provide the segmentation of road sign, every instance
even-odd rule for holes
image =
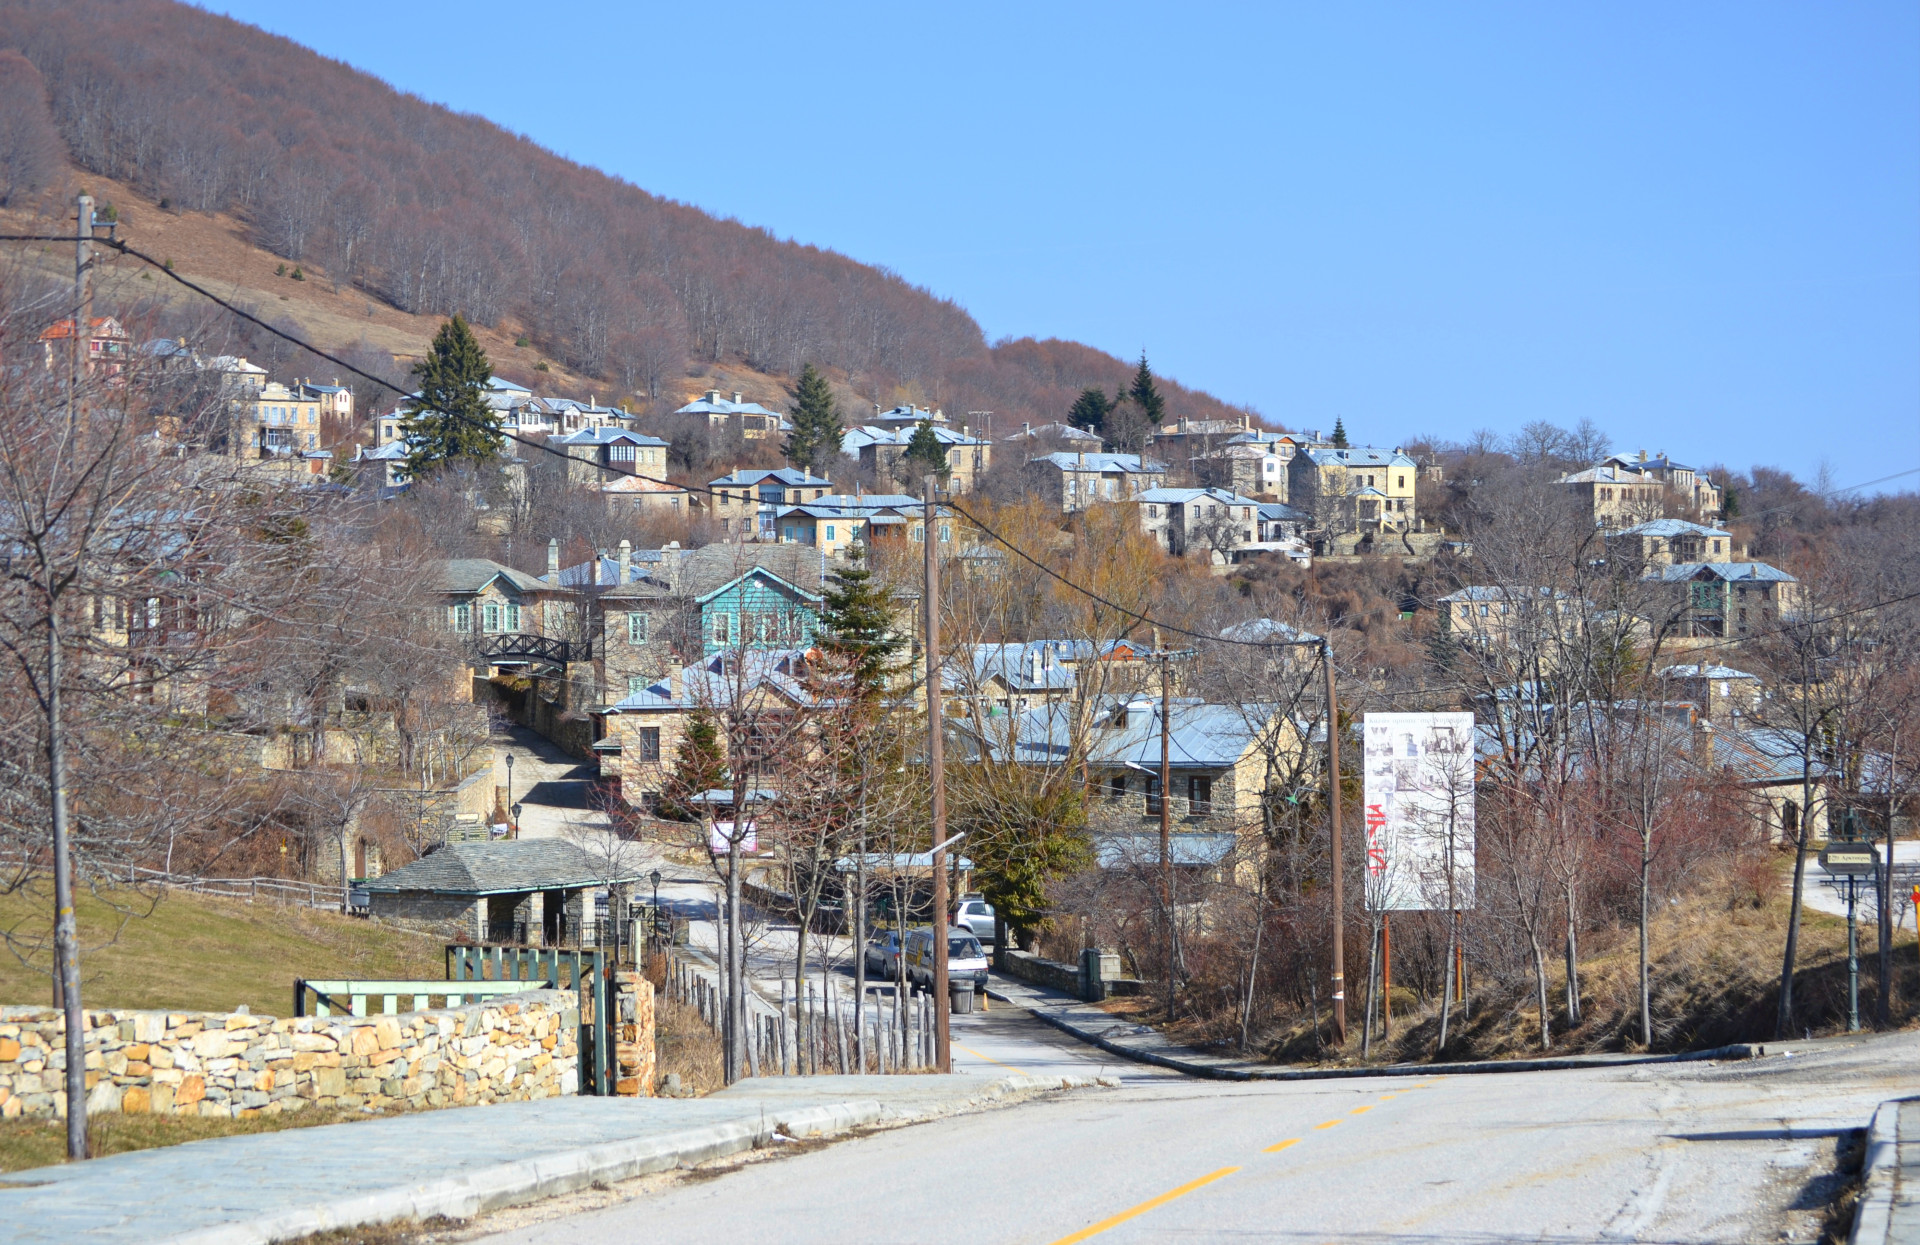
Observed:
[[[1877,870],[1878,858],[1875,846],[1869,842],[1831,842],[1819,855],[1820,864],[1831,874],[1841,876],[1856,876],[1873,874]]]
[[[1474,719],[1469,712],[1368,713],[1363,716],[1364,803],[1367,851],[1366,903],[1374,911],[1462,910],[1475,908],[1475,820]]]

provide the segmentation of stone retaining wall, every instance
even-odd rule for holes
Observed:
[[[1050,960],[1009,946],[1004,955],[1004,971],[1010,975],[1030,983],[1066,992],[1079,999],[1084,992],[1084,983],[1078,966]]]
[[[280,1113],[313,1105],[348,1108],[405,1109],[537,1099],[578,1093],[578,1002],[574,992],[541,990],[467,1006],[378,1016],[281,1019],[243,1014],[116,1010],[87,1011],[86,1060],[89,1111],[242,1117]],[[64,1021],[47,1007],[0,1006],[0,1117],[64,1115]]]

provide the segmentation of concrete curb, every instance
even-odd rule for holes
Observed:
[[[440,1216],[457,1219],[574,1191],[599,1182],[619,1181],[734,1155],[773,1143],[775,1132],[790,1138],[829,1137],[884,1120],[909,1123],[1025,1093],[1118,1084],[1113,1078],[1013,1076],[987,1083],[974,1097],[926,1106],[893,1109],[877,1100],[856,1100],[810,1106],[778,1106],[767,1109],[758,1120],[696,1127],[658,1137],[634,1138],[502,1164],[413,1186],[382,1189],[157,1239],[155,1245],[266,1245],[324,1231]]]
[[[1862,1170],[1862,1184],[1848,1241],[1850,1245],[1879,1245],[1894,1240],[1895,1195],[1898,1191],[1900,1168],[1899,1114],[1902,1104],[1917,1099],[1897,1099],[1883,1102],[1876,1110],[1869,1125]]]
[[[1024,1009],[1045,1023],[1069,1035],[1124,1058],[1202,1078],[1235,1081],[1298,1081],[1328,1079],[1506,1073],[1722,1060],[1743,1060],[1755,1057],[1755,1048],[1742,1043],[1701,1051],[1662,1055],[1601,1055],[1443,1063],[1382,1065],[1373,1067],[1310,1069],[1288,1069],[1203,1063],[1128,1046],[1087,1029],[1045,1009],[1033,1007],[1012,996],[989,988],[988,996]]]

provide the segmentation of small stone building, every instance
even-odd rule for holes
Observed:
[[[601,944],[596,899],[598,891],[607,890],[607,919],[621,921],[629,889],[643,875],[636,868],[622,868],[563,840],[542,839],[475,843],[448,843],[412,863],[366,882],[370,914],[376,919],[468,936],[479,942],[552,946]]]

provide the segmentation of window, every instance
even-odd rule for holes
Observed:
[[[1719,593],[1715,584],[1709,583],[1696,583],[1691,586],[1690,596],[1691,608],[1703,611],[1714,611],[1720,607]]]
[[[1479,612],[1480,616],[1485,617],[1489,615],[1490,611],[1489,605],[1482,603],[1479,608]]]
[[[828,524],[825,530],[826,534],[825,538],[829,542],[836,540],[836,525]]]
[[[1123,771],[1109,775],[1106,785],[1106,793],[1109,799],[1119,800],[1126,796],[1128,789],[1128,775]]]
[[[643,727],[638,730],[638,759],[643,762],[658,762],[660,758],[660,727]]]
[[[620,462],[631,462],[635,460],[635,446],[625,443],[617,443],[609,446],[609,456],[611,461]]]
[[[1404,476],[1396,477],[1396,487],[1402,489],[1406,488]]]
[[[732,643],[732,620],[731,615],[724,613],[715,613],[712,624],[712,637],[714,643],[724,645]]]
[[[629,675],[626,680],[626,695],[630,698],[642,694],[647,688],[647,679],[641,675]]]
[[[1159,518],[1157,505],[1149,504],[1147,508],[1149,519],[1155,519]]]
[[[952,537],[952,529],[950,524],[940,524],[939,529],[938,538],[941,543],[947,543],[951,541]]]
[[[646,613],[635,611],[627,614],[627,631],[629,644],[643,644],[647,642],[649,637],[649,617]]]
[[[1149,814],[1158,814],[1160,810],[1160,782],[1158,776],[1149,774],[1145,779],[1145,811]]]
[[[471,608],[470,604],[461,603],[450,607],[450,613],[449,625],[453,631],[461,633],[471,632]]]
[[[1207,815],[1211,813],[1211,777],[1203,776],[1189,776],[1187,784],[1189,809],[1191,815]]]
[[[500,629],[500,606],[496,603],[484,603],[482,615],[484,633],[497,633]]]
[[[912,529],[911,537],[914,543],[921,543],[923,539],[923,534],[921,526],[917,525]]]
[[[521,606],[517,603],[508,603],[504,607],[505,631],[518,633],[521,629]]]

